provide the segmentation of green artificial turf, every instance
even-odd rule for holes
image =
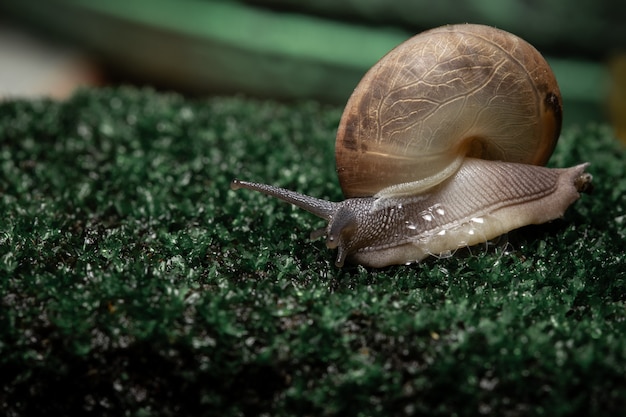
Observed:
[[[312,103],[288,104],[231,97],[191,101],[178,96],[126,88],[81,91],[66,102],[9,100],[0,104],[0,407],[6,415],[216,415],[350,416],[393,415],[620,415],[626,408],[626,216],[625,154],[606,125],[572,127],[565,130],[550,165],[563,166],[590,161],[595,193],[581,197],[560,221],[519,230],[485,248],[474,248],[452,257],[378,270],[333,267],[334,254],[320,241],[308,241],[308,233],[324,223],[311,215],[254,192],[228,190],[232,177],[261,181],[336,200],[342,197],[334,172],[333,142],[342,109]]]

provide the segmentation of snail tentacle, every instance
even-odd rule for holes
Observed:
[[[243,188],[256,191],[275,197],[292,204],[326,220],[330,220],[332,214],[336,211],[337,203],[319,199],[289,190],[282,188],[265,184],[251,182],[235,179],[231,181],[230,189],[235,190]]]

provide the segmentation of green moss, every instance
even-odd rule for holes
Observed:
[[[560,167],[590,160],[596,190],[575,203],[560,222],[517,230],[488,248],[473,248],[446,259],[430,259],[420,264],[373,271],[360,267],[334,268],[332,255],[320,241],[309,242],[306,235],[323,223],[310,215],[256,193],[229,191],[229,181],[235,177],[268,182],[324,198],[341,199],[333,167],[333,137],[342,109],[310,103],[289,104],[233,98],[193,101],[174,95],[127,89],[81,91],[67,102],[13,100],[0,103],[0,406],[10,415],[30,414],[165,415],[479,415],[619,415],[626,405],[626,326],[625,321],[626,265],[624,250],[626,196],[625,156],[605,125],[566,130],[550,164]]]

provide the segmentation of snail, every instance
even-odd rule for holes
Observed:
[[[269,185],[234,179],[231,184],[232,189],[246,188],[279,198],[328,221],[327,226],[311,233],[311,238],[326,237],[327,248],[337,249],[336,266],[342,267],[345,261],[375,267],[417,262],[430,255],[446,254],[459,248],[484,242],[523,226],[547,222],[561,217],[569,206],[591,187],[592,176],[585,172],[586,163],[562,170],[544,167],[554,149],[561,130],[562,100],[554,74],[541,54],[526,41],[505,31],[483,25],[463,24],[443,26],[420,33],[394,48],[369,70],[357,86],[347,103],[337,131],[335,155],[338,176],[346,201],[330,202]]]

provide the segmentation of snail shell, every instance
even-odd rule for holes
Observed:
[[[328,226],[312,233],[312,237],[326,236],[326,246],[337,251],[336,266],[343,266],[345,259],[371,267],[416,262],[429,255],[437,255],[486,241],[521,226],[546,222],[560,217],[581,192],[590,189],[591,176],[585,172],[587,163],[563,170],[542,167],[551,155],[560,132],[562,113],[561,96],[553,73],[539,52],[522,39],[501,30],[479,25],[457,25],[438,28],[415,36],[388,53],[363,78],[348,101],[338,129],[336,144],[336,158],[339,180],[347,199],[341,202],[330,202],[269,185],[233,180],[231,189],[247,188],[280,198],[327,220]]]
[[[336,163],[340,183],[345,197],[372,196],[396,196],[420,192],[446,179],[456,172],[465,157],[544,165],[552,153],[560,133],[562,117],[562,100],[556,80],[548,64],[535,48],[517,36],[488,26],[466,24],[440,27],[417,35],[392,50],[367,72],[348,101],[338,129],[336,144]]]

